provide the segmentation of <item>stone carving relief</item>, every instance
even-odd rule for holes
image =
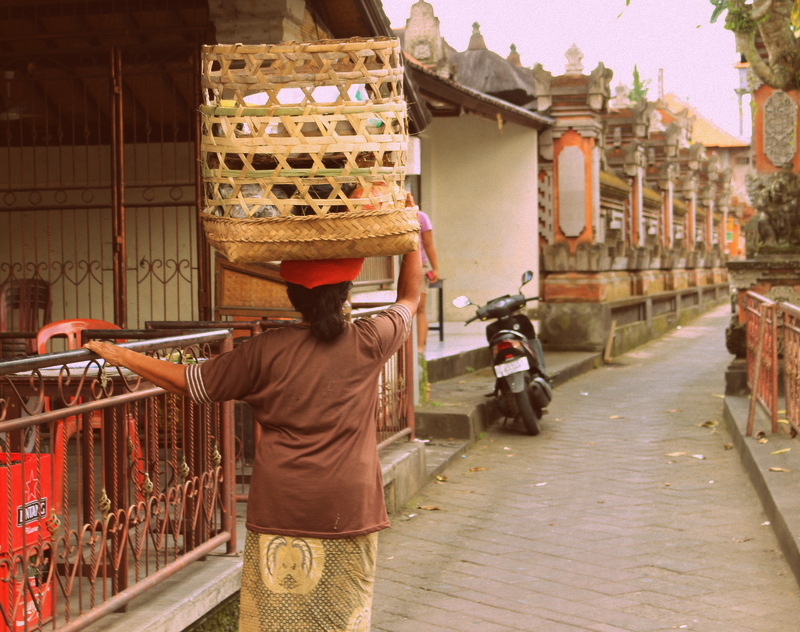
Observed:
[[[706,161],[706,155],[705,146],[700,143],[693,143],[689,148],[689,153],[688,168],[691,170],[699,170],[701,162]]]
[[[656,103],[646,101],[644,99],[635,103],[633,107],[634,117],[634,127],[636,138],[644,138],[649,137],[649,132],[652,125],[652,119],[656,111]]]
[[[624,159],[623,169],[625,174],[632,177],[636,175],[638,167],[646,167],[645,147],[639,140],[633,139],[628,144],[623,147]]]
[[[655,132],[664,132],[666,128],[665,127],[662,116],[657,107],[653,112],[650,118],[648,131],[648,135]]]
[[[539,219],[539,233],[544,239],[547,244],[555,243],[554,207],[553,200],[553,176],[552,169],[540,170],[538,193]]]
[[[613,70],[606,68],[602,62],[599,62],[597,67],[591,72],[588,90],[588,103],[591,108],[596,111],[603,111],[610,96],[610,83],[613,76]]]
[[[766,298],[776,302],[786,302],[795,305],[800,305],[800,295],[794,287],[789,286],[775,285],[765,294]]]
[[[609,105],[614,109],[622,109],[630,107],[632,103],[629,96],[630,92],[629,88],[625,84],[621,83],[615,87],[615,95]]]
[[[720,172],[722,168],[720,156],[717,152],[712,152],[709,157],[707,168],[709,179],[712,181],[717,181],[719,177]]]
[[[684,127],[675,122],[668,123],[666,130],[666,152],[669,157],[673,157],[677,155],[679,148],[684,148],[688,147],[688,136]]]
[[[755,252],[763,254],[792,253],[800,252],[800,176],[792,172],[792,164],[785,164],[780,172],[764,176],[749,174],[746,179],[747,191],[753,206],[758,212]]]
[[[582,60],[584,56],[575,43],[567,51],[565,54],[568,62],[565,66],[565,74],[582,74],[584,67],[582,63]]]
[[[781,167],[793,160],[797,150],[797,141],[796,137],[797,125],[797,105],[789,95],[781,91],[775,91],[767,99],[764,106],[764,151],[771,162],[776,166]]]
[[[532,70],[535,83],[535,88],[537,99],[537,111],[542,112],[546,111],[552,106],[552,100],[551,85],[553,77],[552,72],[545,70],[541,63],[536,63]]]
[[[660,189],[667,190],[672,182],[679,176],[679,167],[675,162],[667,158],[661,162],[658,175],[658,185]]]
[[[406,23],[405,40],[411,55],[421,62],[427,64],[439,64],[446,56],[443,49],[439,20],[434,14],[433,6],[429,3],[422,0],[413,4],[410,10],[410,17]]]

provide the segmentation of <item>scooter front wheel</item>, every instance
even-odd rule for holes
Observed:
[[[538,422],[538,417],[532,407],[527,388],[522,392],[513,394],[521,417],[526,430],[528,434],[534,436],[539,434]]]

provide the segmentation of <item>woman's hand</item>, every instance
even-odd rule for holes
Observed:
[[[189,395],[185,374],[186,370],[186,365],[166,362],[111,343],[98,341],[90,341],[83,346],[97,354],[106,361],[109,366],[121,366],[130,370],[156,385],[169,391],[181,395]]]
[[[99,341],[90,341],[84,345],[84,348],[88,349],[100,356],[109,366],[122,366],[122,357],[121,348],[112,343]]]

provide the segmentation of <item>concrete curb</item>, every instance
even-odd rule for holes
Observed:
[[[568,365],[550,374],[553,387],[556,387],[580,375],[600,367],[603,365],[602,354],[598,353],[596,356],[589,357],[574,364]]]
[[[726,396],[724,400],[724,418],[742,462],[757,493],[786,560],[800,585],[800,547],[797,542],[800,535],[800,504],[797,500],[797,491],[800,487],[800,451],[796,450],[798,443],[788,435],[787,426],[782,426],[777,434],[772,434],[769,421],[761,410],[757,411],[754,435],[760,431],[764,432],[768,442],[760,444],[754,436],[745,436],[749,407],[749,397],[737,396]],[[782,468],[789,471],[770,471],[770,468]],[[787,448],[791,450],[777,454],[773,454]]]

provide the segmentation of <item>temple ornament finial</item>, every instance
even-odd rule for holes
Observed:
[[[565,67],[566,74],[582,74],[584,67],[582,63],[583,54],[576,44],[573,44],[567,51],[565,54],[568,62]]]

